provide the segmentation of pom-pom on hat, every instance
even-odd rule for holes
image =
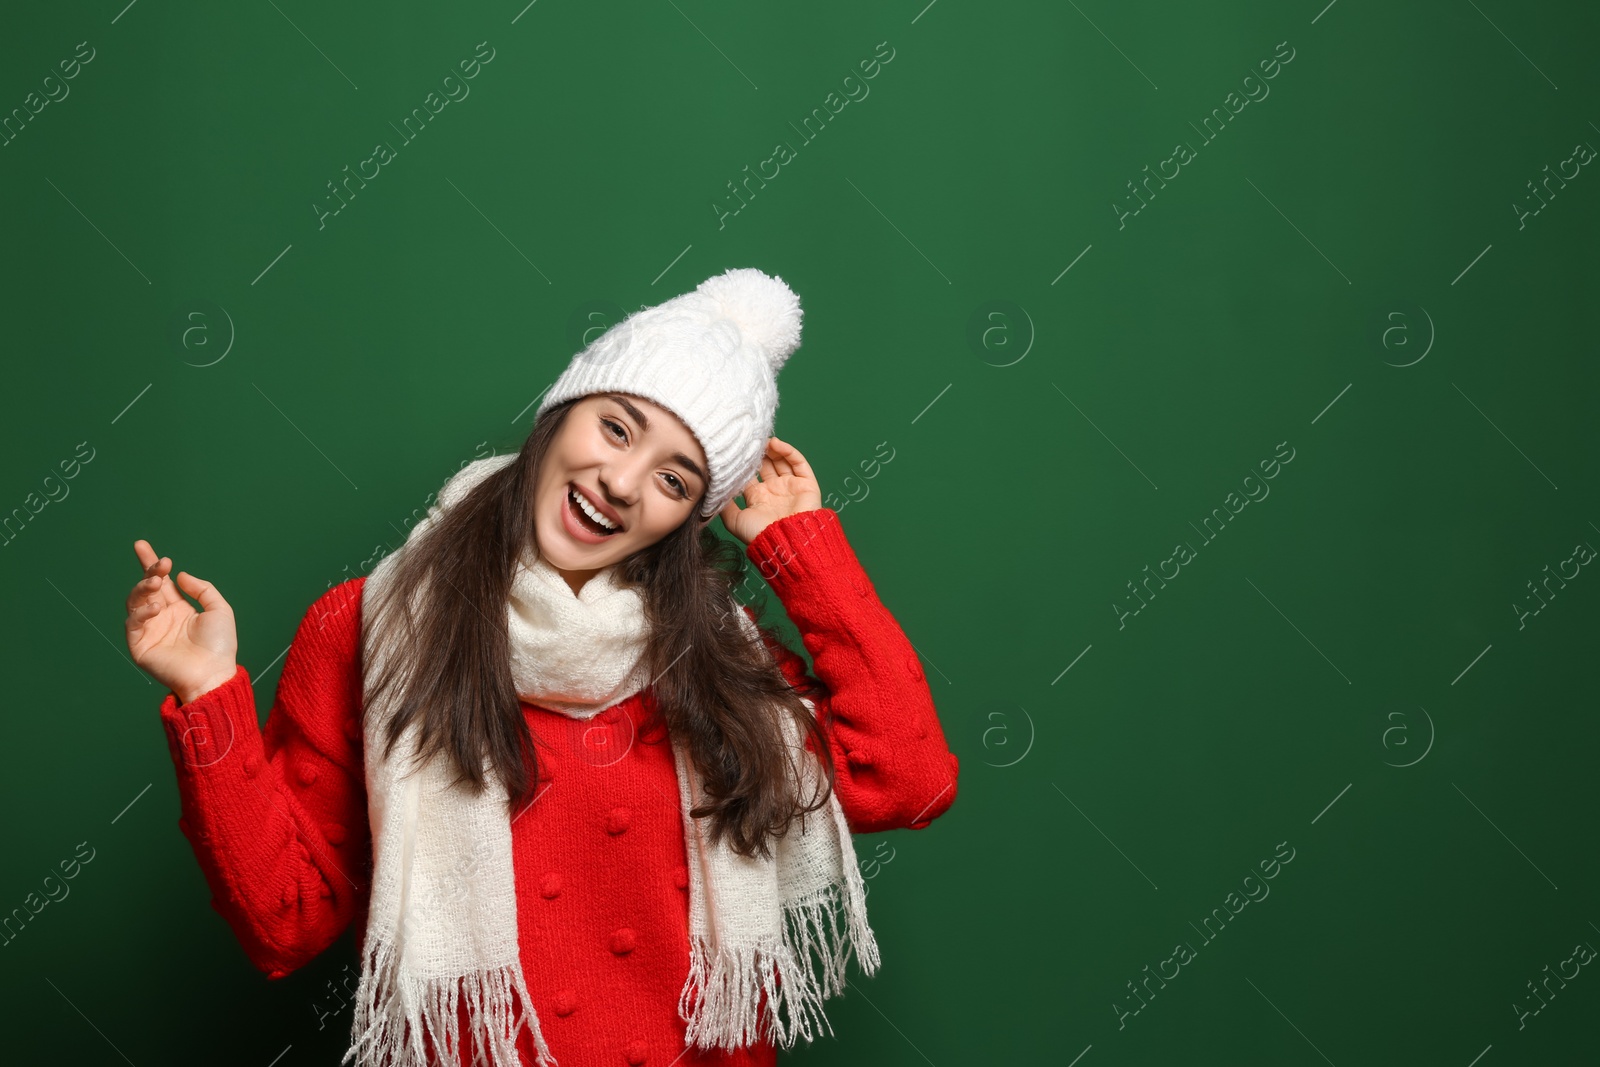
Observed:
[[[676,414],[694,433],[706,455],[711,483],[699,512],[702,523],[719,513],[756,476],[772,430],[778,401],[776,375],[800,343],[802,313],[797,295],[779,278],[753,268],[735,268],[702,281],[695,290],[638,311],[616,324],[576,355],[542,400],[538,412],[567,400],[599,392],[614,391],[642,396]]]

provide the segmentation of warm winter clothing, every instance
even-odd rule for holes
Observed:
[[[695,289],[633,313],[610,328],[575,356],[542,398],[536,415],[559,403],[589,394],[616,391],[642,396],[673,412],[691,430],[702,447],[709,467],[709,485],[697,511],[702,521],[714,517],[756,477],[768,447],[779,399],[775,377],[801,343],[802,312],[799,298],[782,279],[753,268],[734,268],[704,280]]]
[[[406,675],[385,693],[375,688],[392,655],[414,657],[414,649],[386,647],[387,629],[403,625],[397,613],[381,609],[391,598],[397,571],[411,545],[423,542],[486,478],[518,461],[515,454],[470,462],[449,479],[428,515],[409,532],[406,546],[384,560],[366,580],[362,594],[364,745],[374,871],[350,1046],[341,1060],[362,1067],[424,1067],[424,1036],[449,1057],[469,1042],[486,1050],[487,1067],[518,1067],[518,1031],[529,1028],[541,1067],[556,1067],[521,970],[510,805],[496,767],[485,768],[485,788],[475,792],[459,781],[457,767],[441,754],[417,767],[422,724],[413,720],[388,752],[389,719],[406,701]],[[729,839],[711,840],[709,819],[691,813],[706,801],[706,783],[684,737],[671,735],[687,852],[690,967],[678,1004],[691,1046],[732,1051],[765,1040],[786,1048],[831,1029],[823,1003],[843,990],[852,954],[865,975],[874,974],[881,956],[867,918],[864,886],[838,794],[775,840],[769,856],[740,856]],[[642,592],[621,582],[621,564],[603,567],[575,589],[531,544],[519,554],[504,605],[511,681],[519,700],[584,720],[617,705],[652,682],[646,654],[650,630]],[[783,708],[763,707],[748,714],[775,720],[804,777],[794,795],[809,799],[821,783],[817,756],[804,746],[801,724]],[[725,607],[754,649],[765,649],[757,625],[731,598]],[[456,871],[474,864],[470,887]],[[458,1025],[463,1001],[469,1025]]]
[[[672,750],[647,688],[587,722],[525,703],[524,712],[537,740],[543,786],[511,824],[520,958],[549,1046],[563,1067],[623,1064],[681,1067],[773,1064],[776,1050],[766,1044],[733,1055],[684,1052],[685,1024],[677,1009],[689,964],[687,853]],[[359,628],[364,577],[340,584],[315,602],[298,627],[265,728],[257,728],[254,694],[244,667],[229,681],[182,707],[170,693],[160,708],[178,776],[183,830],[195,850],[219,912],[228,921],[255,966],[280,979],[321,953],[354,921],[362,946],[372,877],[372,851],[363,760]],[[928,826],[955,798],[958,761],[948,749],[916,652],[877,595],[845,538],[837,514],[824,507],[774,521],[746,549],[800,633],[828,695],[816,701],[837,771],[838,796],[853,833]],[[806,675],[805,662],[768,632],[768,645],[791,681]],[[525,1032],[519,1051],[529,1065],[535,1054]]]

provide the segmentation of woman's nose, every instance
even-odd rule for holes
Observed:
[[[599,487],[611,498],[609,502],[624,506],[632,503],[641,474],[631,468],[614,467],[602,472],[599,478]]]

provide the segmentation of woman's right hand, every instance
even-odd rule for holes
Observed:
[[[172,563],[169,557],[157,557],[149,543],[141,538],[133,546],[147,577],[135,584],[127,600],[126,634],[134,663],[168,687],[184,704],[231,679],[236,674],[237,635],[233,611],[214,586],[184,571],[176,574],[177,586],[169,575]],[[196,611],[178,589],[198,600],[204,611]]]

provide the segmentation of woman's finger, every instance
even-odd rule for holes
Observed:
[[[228,608],[225,600],[212,584],[187,572],[179,572],[178,577],[182,585],[183,590],[200,602],[202,610],[209,611]]]
[[[170,567],[170,560],[165,557],[156,558],[147,541],[136,542],[136,551],[144,568],[144,577],[132,587],[127,601],[130,612],[136,603],[148,598],[154,600],[158,603],[169,602],[170,598],[163,591],[164,578],[163,565]],[[144,545],[143,549],[138,549],[138,545]]]
[[[788,472],[815,481],[814,476],[809,465],[800,451],[792,445],[775,438],[773,444],[779,453],[781,461],[790,468]]]
[[[764,453],[760,463],[759,469],[762,480],[769,481],[774,479],[781,473],[774,464],[770,443]]]
[[[770,467],[776,476],[785,476],[792,473],[792,469],[784,454],[780,449],[778,439],[770,437],[764,459],[764,465]]]
[[[163,605],[146,601],[131,610],[127,617],[126,626],[129,631],[138,631],[146,620],[160,613]]]
[[[781,474],[790,475],[802,475],[804,471],[804,459],[794,447],[779,439],[774,438],[770,446],[774,464],[776,468]]]
[[[173,563],[170,557],[163,557],[149,568],[148,575],[154,584],[156,596],[165,604],[186,603],[173,580]]]

